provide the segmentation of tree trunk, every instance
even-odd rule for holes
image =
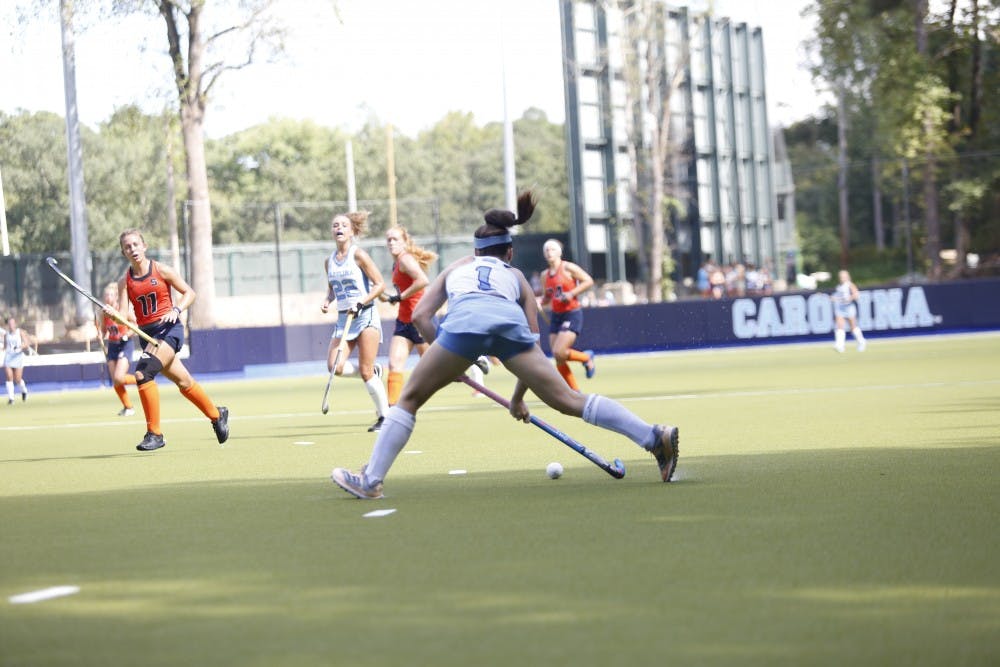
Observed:
[[[659,132],[653,132],[653,148],[651,158],[653,173],[650,201],[649,224],[649,277],[647,293],[650,302],[657,303],[663,301],[662,277],[664,250],[664,215],[663,211],[664,191],[664,181],[662,172],[664,160],[657,145],[659,141]]]
[[[971,32],[972,40],[971,77],[969,107],[969,126],[970,138],[977,136],[981,116],[982,102],[982,43],[979,37],[980,10],[978,0],[972,0],[972,19]]]
[[[952,116],[948,123],[948,129],[951,134],[960,130],[962,126],[962,97],[959,90],[959,69],[957,59],[960,51],[952,47],[948,52],[946,59],[947,76],[949,90],[954,95],[950,111]],[[955,40],[954,24],[957,7],[957,0],[950,0],[946,17],[946,27],[950,39]]]
[[[937,158],[932,147],[928,145],[924,150],[923,191],[926,241],[925,246],[926,258],[928,262],[930,277],[935,280],[941,278],[940,239],[940,222],[938,210],[938,191],[936,179]],[[925,21],[928,9],[928,0],[915,0],[916,41],[918,53],[926,63],[928,56],[927,33]],[[933,136],[933,122],[929,113],[924,112],[923,124],[925,137]]]
[[[203,115],[200,110],[182,107],[181,113],[183,138],[185,147],[190,206],[191,266],[191,285],[197,294],[197,299],[191,307],[190,325],[199,328],[215,327],[214,312],[214,300],[215,296],[212,227],[207,170],[204,148]]]
[[[190,225],[190,284],[198,296],[190,309],[189,326],[201,328],[215,327],[214,310],[215,289],[212,244],[212,226],[203,127],[206,100],[202,85],[204,52],[205,48],[201,27],[201,17],[204,4],[200,2],[192,3],[188,12],[184,14],[169,0],[159,0],[159,10],[166,23],[170,55],[179,99],[179,107],[188,183],[188,198],[191,204]],[[187,60],[185,68],[185,52],[180,42],[180,32],[178,28],[178,14],[184,15],[188,24]]]
[[[174,142],[173,125],[170,115],[164,113],[165,127],[165,138],[166,200],[166,212],[168,232],[170,237],[171,259],[172,265],[176,271],[181,272],[177,210],[176,181],[174,167]]]
[[[845,100],[846,94],[846,85],[842,78],[838,85],[838,104],[837,108],[838,134],[838,180],[837,178],[839,226],[841,246],[840,259],[840,266],[845,269],[849,264],[849,248],[850,236],[848,202],[847,169],[847,146],[846,129],[847,121]]]
[[[879,253],[885,251],[885,232],[883,216],[882,191],[881,184],[881,171],[880,161],[877,155],[872,157],[872,201],[873,211],[874,233],[876,248]]]

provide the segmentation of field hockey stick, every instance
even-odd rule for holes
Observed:
[[[616,479],[624,478],[626,472],[623,462],[617,458],[610,464],[602,457],[559,430],[531,414],[528,420],[533,424],[586,458]],[[482,394],[488,397],[509,410],[510,406],[510,401],[495,392],[462,374],[458,379]]]
[[[343,334],[336,350],[335,358],[324,391],[321,409],[322,414],[327,414],[329,410],[329,396],[333,379],[342,356],[347,347],[347,335],[354,318],[354,311],[347,313]]]
[[[57,266],[58,262],[52,257],[47,257],[46,261],[50,267],[55,273],[72,287],[95,305],[107,313],[118,322],[124,325],[145,341],[157,348],[160,341],[153,338],[125,318],[120,312],[96,299],[93,295],[60,270]]]

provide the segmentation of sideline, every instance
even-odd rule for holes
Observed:
[[[956,387],[982,387],[1000,385],[1000,378],[993,380],[899,383],[889,384],[853,385],[821,387],[795,387],[771,390],[742,390],[689,394],[665,394],[636,397],[615,397],[619,403],[633,403],[655,401],[686,401],[769,396],[795,396],[867,391],[881,392],[920,389],[944,389]],[[14,426],[0,426],[0,433],[13,432],[26,432],[42,430],[126,426],[134,429],[137,421],[120,419],[114,420],[80,423],[42,424]],[[310,419],[319,417],[316,411],[305,412],[240,415],[235,419],[240,422],[280,419]],[[421,413],[440,413],[478,410],[481,403],[470,403],[461,405],[443,406],[423,406]],[[206,419],[201,415],[183,418],[163,419],[162,424],[201,423]],[[371,408],[338,411],[337,416],[370,416]],[[525,401],[530,408],[546,406],[539,400]]]
[[[304,362],[292,362],[284,364],[253,364],[245,366],[243,370],[212,373],[197,373],[196,378],[203,384],[230,381],[308,377],[327,377],[326,360]],[[708,355],[739,353],[748,349],[765,350],[832,346],[832,338],[828,341],[780,342],[761,344],[675,349],[638,352],[619,352],[597,353],[601,357],[606,356],[620,358],[656,358],[665,356]],[[1000,338],[1000,330],[945,332],[933,334],[917,334],[868,338],[869,344],[873,342],[877,345],[889,342],[893,344],[917,343],[938,340],[955,340],[985,338]],[[100,351],[25,356],[26,366],[67,365],[86,363],[100,363],[105,359]],[[82,380],[55,382],[32,382],[30,375],[26,373],[25,379],[29,387],[29,392],[41,394],[61,392],[105,389],[110,386],[102,380]],[[411,370],[420,357],[412,353],[407,362],[407,370]],[[178,358],[185,359],[191,355],[186,343],[178,354]],[[388,357],[379,356],[376,361],[384,367],[388,367]],[[50,363],[40,361],[52,359]],[[134,353],[134,360],[139,357]]]

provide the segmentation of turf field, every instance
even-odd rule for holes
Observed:
[[[162,386],[167,448],[147,455],[133,449],[145,430],[141,417],[116,418],[119,403],[110,389],[31,395],[27,403],[0,407],[0,660],[1,665],[837,665],[988,665],[1000,660],[1000,334],[870,341],[868,352],[838,355],[826,344],[599,358],[597,376],[582,386],[616,398],[648,420],[675,422],[682,431],[677,484],[661,484],[652,458],[625,439],[535,405],[536,414],[607,457],[625,461],[627,478],[613,479],[558,441],[457,384],[438,395],[418,417],[417,431],[387,480],[384,501],[356,501],[329,482],[330,468],[365,462],[373,441],[371,401],[357,379],[336,379],[330,415],[319,414],[325,377],[203,383],[214,398],[231,409],[232,439],[221,448],[208,423],[169,385]],[[12,596],[57,586],[79,586],[75,595],[16,605]],[[486,381],[509,396],[512,376],[496,368]],[[564,478],[550,481],[543,472],[550,460],[564,463]],[[395,513],[366,519],[364,513],[391,509]]]

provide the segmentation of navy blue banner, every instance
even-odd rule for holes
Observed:
[[[829,292],[790,292],[762,297],[715,300],[693,300],[656,304],[584,309],[584,327],[576,348],[613,353],[808,341],[833,340],[834,317]],[[917,335],[950,332],[1000,330],[1000,280],[980,280],[949,283],[863,289],[858,304],[858,324],[868,338],[895,335]],[[333,324],[194,331],[188,337],[191,355],[184,363],[193,373],[238,372],[250,365],[324,361],[333,329]],[[29,381],[98,381],[103,372],[100,364],[34,367],[28,373]],[[394,324],[393,320],[383,322],[384,340],[380,354],[386,355]],[[542,346],[548,353],[548,331],[542,322]]]

